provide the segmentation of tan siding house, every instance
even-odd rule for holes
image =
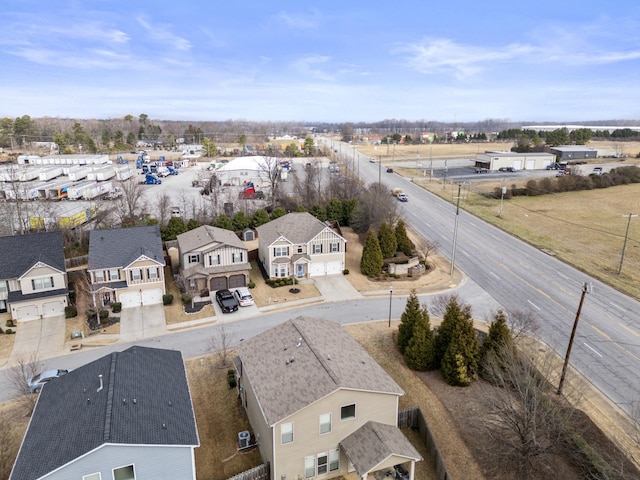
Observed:
[[[240,344],[235,362],[241,401],[247,412],[254,434],[252,442],[256,442],[264,460],[271,464],[271,479],[328,479],[354,470],[365,480],[370,473],[409,461],[412,480],[415,461],[421,460],[420,455],[396,427],[399,396],[405,393],[368,354],[365,350],[336,323],[322,319],[297,317]],[[392,429],[385,437],[391,440],[385,449],[374,448],[379,438],[375,432],[381,429]],[[366,436],[366,444],[371,446],[363,451],[348,440],[354,435]]]
[[[342,273],[345,268],[346,239],[325,223],[320,221],[307,212],[294,212],[283,216],[257,227],[259,245],[258,254],[259,259],[270,278],[285,278],[289,277],[304,278]]]

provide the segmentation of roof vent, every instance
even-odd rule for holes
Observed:
[[[135,397],[132,401],[135,406],[137,404],[137,400]]]
[[[162,423],[162,429],[165,429],[166,431],[167,427],[166,423]]]
[[[169,408],[170,407],[172,407],[172,403],[170,400],[168,403]]]
[[[122,402],[123,405],[126,405],[127,402],[126,399],[123,399]]]

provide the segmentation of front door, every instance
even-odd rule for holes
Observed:
[[[111,292],[105,292],[103,293],[102,302],[103,306],[109,305],[112,303],[112,299]]]
[[[296,276],[299,277],[303,277],[305,273],[304,270],[304,264],[300,264],[296,265]]]

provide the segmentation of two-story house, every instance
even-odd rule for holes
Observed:
[[[256,228],[258,235],[258,257],[264,268],[270,278],[281,278],[292,277],[303,278],[326,275],[339,274],[345,269],[345,254],[347,241],[329,225],[319,220],[307,212],[293,212],[278,218]]]
[[[177,238],[180,262],[180,270],[184,280],[186,292],[192,295],[201,292],[246,286],[250,280],[251,267],[248,257],[248,250],[244,243],[230,230],[204,225],[193,230],[180,234]]]
[[[179,351],[133,346],[121,352],[115,352],[100,358],[47,383],[42,389],[10,476],[10,480],[95,480],[196,479],[194,449],[200,446],[194,412],[182,355]]]
[[[253,435],[264,460],[269,462],[273,479],[285,480],[333,478],[355,470],[363,480],[372,472],[387,470],[398,464],[409,464],[408,469],[413,480],[415,462],[423,459],[397,427],[399,397],[405,393],[367,352],[337,323],[323,319],[299,317],[285,322],[238,345],[238,355],[234,360],[237,375],[240,400],[246,411],[253,430]]]
[[[94,306],[104,306],[116,302],[121,302],[123,308],[162,303],[162,298],[166,291],[164,275],[165,263],[159,225],[99,230],[91,230],[89,241],[88,272]]]
[[[4,320],[11,319],[19,321],[32,320],[51,316],[64,315],[64,310],[68,303],[68,286],[65,265],[62,232],[56,231],[31,234],[0,237],[0,250],[3,256],[0,266],[0,319]]]

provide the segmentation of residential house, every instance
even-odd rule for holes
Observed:
[[[251,267],[248,257],[248,249],[233,231],[205,225],[193,230],[181,234],[177,236],[180,264],[180,271],[183,278],[186,291],[191,295],[206,291],[214,291],[222,289],[246,286],[250,280]]]
[[[0,263],[0,319],[7,320],[27,321],[51,316],[64,315],[65,308],[68,304],[68,287],[64,255],[63,239],[60,231],[0,237],[0,249],[3,253],[3,259]]]
[[[277,277],[281,278],[292,277],[302,278],[342,273],[345,268],[345,256],[347,240],[326,223],[322,222],[307,212],[294,212],[275,219],[257,228],[259,245],[258,250],[258,257],[269,277],[273,278]]]
[[[88,271],[94,306],[104,306],[119,301],[123,308],[135,306],[162,303],[162,298],[166,291],[164,275],[165,264],[160,230],[157,225],[99,230],[90,231],[89,246]]]
[[[372,472],[387,471],[395,465],[410,463],[408,470],[413,480],[415,462],[421,460],[421,456],[397,427],[398,403],[403,391],[361,346],[337,323],[322,319],[298,317],[281,324],[238,345],[238,355],[234,360],[238,381],[239,394],[253,430],[252,443],[256,442],[264,460],[270,463],[272,479],[319,479],[336,477],[355,470],[363,480]]]
[[[10,476],[10,480],[95,480],[196,479],[193,450],[200,445],[193,407],[182,356],[179,351],[133,346],[122,352],[115,352],[100,358],[47,383],[42,389]]]

